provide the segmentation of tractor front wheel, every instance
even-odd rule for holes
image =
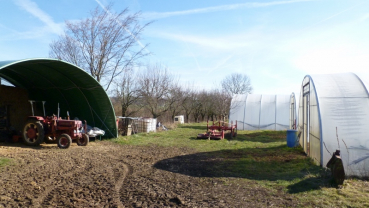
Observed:
[[[71,146],[72,141],[71,137],[67,134],[62,134],[58,136],[57,139],[57,143],[58,147],[62,149],[65,149],[69,148],[70,144]]]
[[[77,145],[80,146],[87,146],[89,142],[89,136],[86,134],[82,134],[82,137],[77,139]]]
[[[35,120],[28,120],[25,125],[23,130],[22,137],[24,141],[27,145],[33,146],[37,146],[41,144],[44,140],[44,130],[43,126],[39,121]]]

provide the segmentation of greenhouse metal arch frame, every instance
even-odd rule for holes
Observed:
[[[368,176],[369,164],[369,139],[367,139],[369,132],[368,124],[369,122],[369,95],[365,83],[356,75],[352,73],[343,73],[339,74],[313,75],[306,75],[301,86],[298,129],[300,134],[299,142],[304,149],[305,153],[311,157],[315,163],[324,167],[328,162],[336,150],[340,150],[343,165],[346,175],[361,176],[359,177]]]

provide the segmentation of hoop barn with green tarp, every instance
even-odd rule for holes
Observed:
[[[103,87],[91,76],[82,69],[70,63],[60,60],[45,58],[31,59],[13,61],[0,61],[0,77],[4,79],[16,87],[26,89],[29,96],[29,100],[42,101],[46,101],[45,106],[46,115],[57,114],[58,103],[60,105],[60,117],[66,117],[68,110],[72,120],[76,117],[81,120],[86,120],[88,124],[93,127],[97,127],[105,131],[105,137],[110,138],[117,137],[117,127],[114,110],[111,102]]]

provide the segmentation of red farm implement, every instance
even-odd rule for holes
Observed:
[[[77,144],[80,146],[86,146],[89,142],[89,137],[87,134],[83,133],[84,129],[87,129],[87,121],[83,126],[82,121],[78,120],[69,120],[69,114],[67,111],[68,119],[63,119],[59,117],[59,107],[58,110],[58,116],[45,116],[44,101],[43,102],[43,106],[44,116],[29,116],[23,129],[22,136],[23,140],[27,145],[34,146],[40,145],[44,140],[49,141],[56,140],[58,147],[63,149],[67,148],[72,144],[72,140],[76,140]],[[32,114],[33,112],[33,102],[35,101],[30,101],[32,108]]]
[[[223,139],[225,138],[225,134],[230,134],[231,137],[236,137],[237,133],[237,120],[235,125],[233,125],[233,122],[229,123],[228,123],[221,121],[214,123],[210,126],[209,127],[209,123],[207,120],[207,129],[206,133],[202,134],[198,134],[197,138],[200,139]]]

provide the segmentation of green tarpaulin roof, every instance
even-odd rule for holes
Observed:
[[[41,59],[30,59],[14,61],[0,61],[0,76],[15,86],[28,90],[30,100],[42,101],[46,101],[45,107],[47,115],[55,114],[59,102],[60,106],[60,115],[65,118],[68,110],[71,118],[77,117],[81,120],[86,120],[88,124],[93,127],[97,127],[105,131],[105,137],[117,137],[117,129],[114,110],[108,96],[102,86],[92,77],[80,68],[70,63],[54,59],[43,58]]]

